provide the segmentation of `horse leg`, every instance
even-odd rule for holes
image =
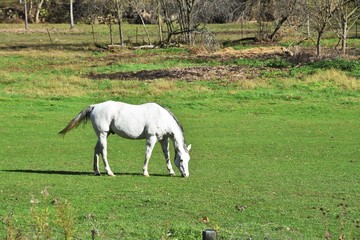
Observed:
[[[107,156],[107,136],[108,136],[107,132],[101,132],[99,135],[99,142],[100,142],[99,146],[101,146],[101,153],[104,165],[105,165],[105,169],[108,175],[111,176],[115,176],[113,172],[112,172],[108,163]]]
[[[170,174],[171,175],[175,175],[175,172],[173,170],[170,159],[169,145],[169,141],[168,138],[166,138],[160,141],[162,149],[166,162],[167,168]]]
[[[101,175],[99,169],[99,156],[101,153],[101,149],[102,151],[100,140],[98,140],[95,146],[94,151],[94,162],[93,167],[95,175]]]
[[[148,170],[148,166],[151,155],[154,147],[157,141],[157,138],[154,136],[150,136],[146,141],[146,146],[145,159],[143,169],[143,175],[148,177],[149,175]]]

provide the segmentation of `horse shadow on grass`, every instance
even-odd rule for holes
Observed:
[[[36,174],[56,175],[63,175],[76,176],[80,175],[91,176],[95,176],[93,172],[70,171],[56,170],[38,170],[20,169],[16,169],[12,170],[0,170],[3,172],[21,173]],[[117,176],[139,176],[144,177],[142,173],[119,172],[117,173],[113,173]],[[170,177],[170,175],[168,174],[158,174],[154,173],[156,174],[151,174],[151,176],[158,177]],[[103,173],[102,176],[107,176],[106,173]]]

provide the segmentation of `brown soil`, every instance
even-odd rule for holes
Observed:
[[[257,69],[241,66],[225,65],[223,66],[206,66],[196,67],[176,68],[156,70],[145,70],[134,72],[119,72],[106,74],[104,73],[90,73],[89,76],[92,79],[128,80],[153,80],[157,79],[178,80],[194,81],[201,80],[232,80],[253,78],[258,75],[261,69]],[[195,48],[190,50],[190,55],[181,57],[207,61],[212,60],[221,61],[228,61],[233,59],[246,58],[259,58],[263,59],[268,58],[272,58],[278,56],[286,56],[286,53],[279,47],[259,47],[259,48],[240,50],[234,50],[231,48],[222,49],[216,52],[210,53],[203,48]],[[104,60],[111,64],[115,60],[111,58]],[[121,56],[116,56],[117,58]]]
[[[201,80],[212,80],[216,79],[218,80],[226,78],[228,80],[240,79],[245,77],[245,72],[243,67],[239,66],[215,66],[213,67],[196,67],[178,68],[155,70],[144,70],[136,72],[121,72],[106,74],[98,74],[92,73],[88,76],[93,79],[99,79],[122,80],[153,80],[157,79],[180,80],[192,81]]]
[[[138,80],[142,81],[159,79],[174,80],[196,81],[201,80],[224,80],[231,81],[245,79],[254,79],[260,75],[264,71],[271,71],[276,70],[269,67],[265,69],[244,66],[234,65],[224,65],[222,66],[211,66],[191,67],[154,70],[145,70],[134,72],[99,73],[91,73],[87,76],[93,79],[128,80]],[[181,55],[181,58],[186,58],[202,62],[202,61],[207,62],[213,60],[217,62],[227,62],[241,58],[250,59],[262,59],[285,58],[297,64],[310,61],[314,58],[313,48],[305,49],[301,49],[301,54],[297,53],[297,49],[287,49],[283,47],[275,46],[267,46],[240,50],[235,50],[231,48],[226,48],[210,53],[204,48],[196,48],[190,49],[190,54]],[[118,58],[125,58],[134,57],[127,51],[118,54],[114,54],[113,57],[109,56],[103,61],[110,65],[116,63]],[[138,62],[146,61],[153,56],[149,55],[144,59],[135,59]],[[166,58],[177,58],[180,56],[169,56]],[[287,71],[290,70],[286,68],[281,71]]]

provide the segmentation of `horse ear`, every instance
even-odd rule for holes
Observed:
[[[189,152],[190,151],[192,146],[191,147],[191,143],[188,147],[187,145],[187,151]]]

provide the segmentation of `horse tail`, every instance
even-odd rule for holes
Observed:
[[[66,127],[57,134],[59,134],[64,135],[71,130],[78,127],[82,122],[86,123],[90,116],[90,114],[94,107],[94,105],[91,105],[82,111],[70,121]]]

